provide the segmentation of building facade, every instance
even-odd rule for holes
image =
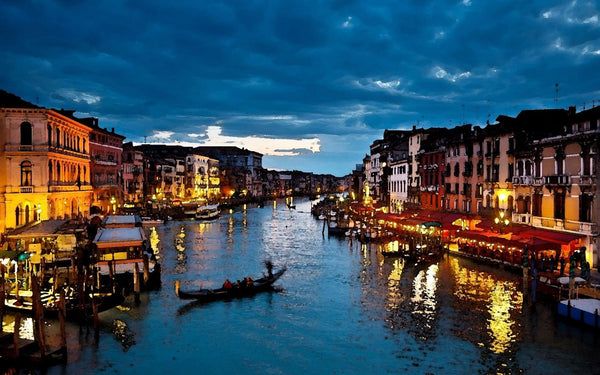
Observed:
[[[54,110],[38,107],[6,92],[0,92],[0,143],[2,147],[0,154],[0,163],[4,172],[0,174],[0,232],[20,227],[39,220],[83,218],[89,214],[92,191],[90,180],[89,127]]]

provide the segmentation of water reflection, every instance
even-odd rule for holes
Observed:
[[[159,249],[159,244],[160,240],[157,230],[156,232],[156,227],[153,226],[150,231],[149,238],[150,245],[153,252],[157,260],[158,259],[160,258]]]
[[[514,369],[517,344],[520,340],[521,325],[520,316],[524,297],[518,288],[518,282],[504,279],[481,270],[469,269],[460,265],[459,259],[451,259],[451,265],[455,283],[454,292],[457,313],[455,315],[456,334],[461,337],[480,346],[482,350],[482,355],[488,363],[493,363],[493,372],[507,374],[520,369]],[[481,316],[488,316],[484,321]]]

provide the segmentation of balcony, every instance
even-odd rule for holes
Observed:
[[[572,232],[588,236],[593,236],[598,235],[598,227],[596,223],[575,221],[576,220],[565,220],[546,217],[532,216],[531,225],[535,227]]]
[[[20,193],[32,193],[33,191],[33,187],[31,186],[22,186],[24,187],[20,187]]]
[[[533,180],[532,176],[513,176],[512,179],[512,184],[518,186],[526,186],[533,185]]]
[[[586,186],[592,186],[594,183],[594,177],[592,176],[571,176],[571,182],[573,185]]]
[[[569,185],[570,183],[570,176],[566,175],[552,175],[548,176],[544,176],[544,184],[547,185]]]
[[[532,180],[532,186],[542,186],[544,183],[544,178],[542,177],[533,177]]]

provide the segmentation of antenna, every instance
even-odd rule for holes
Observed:
[[[555,96],[554,101],[556,107],[558,100],[559,84],[557,83],[555,83]]]

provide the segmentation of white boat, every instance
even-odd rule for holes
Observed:
[[[153,219],[149,217],[142,217],[142,225],[145,226],[159,226],[164,224],[164,221],[160,219]]]
[[[195,218],[201,220],[207,220],[216,219],[220,214],[217,203],[212,205],[205,205],[198,207],[197,212],[196,210]]]

